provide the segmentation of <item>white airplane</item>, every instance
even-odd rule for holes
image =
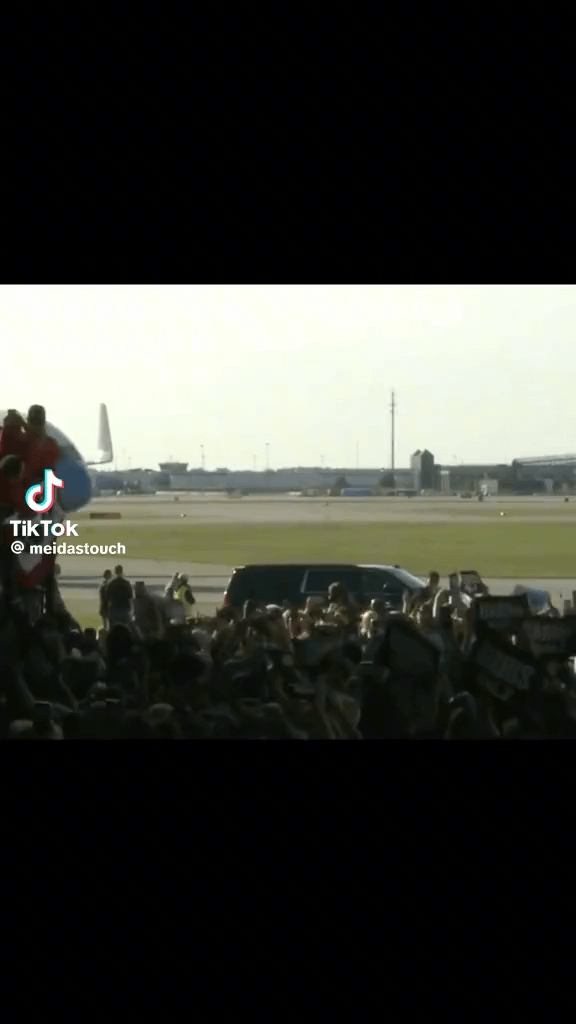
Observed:
[[[50,422],[46,422],[46,433],[59,444],[61,456],[55,468],[56,475],[65,483],[58,495],[58,503],[64,512],[76,511],[88,504],[92,495],[92,483],[88,471],[88,467],[108,464],[113,461],[113,447],[106,405],[100,404],[99,427],[96,459],[92,461],[84,460],[75,446],[63,432]],[[0,426],[8,411],[0,411]]]
[[[84,464],[89,467],[99,465],[108,464],[113,461],[113,448],[106,404],[100,403],[98,443],[97,450],[98,458],[94,461],[86,461]]]

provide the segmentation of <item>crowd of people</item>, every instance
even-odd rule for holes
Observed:
[[[83,739],[485,739],[576,738],[576,678],[571,657],[576,651],[576,615],[561,616],[535,592],[492,598],[477,574],[453,574],[444,588],[437,573],[431,573],[423,591],[405,595],[402,610],[392,610],[382,601],[356,599],[336,580],[324,598],[309,599],[302,608],[247,601],[242,609],[223,607],[210,616],[198,614],[187,577],[177,573],[158,597],[141,581],[131,584],[120,565],[105,573],[98,593],[101,629],[82,629],[66,609],[54,577],[51,607],[33,625],[5,615],[0,632],[0,729],[4,738]]]
[[[98,595],[101,629],[82,628],[67,609],[58,585],[59,569],[52,554],[25,574],[10,551],[10,517],[26,517],[25,493],[58,459],[58,447],[46,434],[44,408],[32,405],[26,419],[11,409],[0,433],[0,731],[3,738],[52,739],[504,739],[576,738],[576,608],[554,609],[545,593],[517,588],[510,596],[494,597],[475,571],[452,573],[443,587],[438,572],[432,572],[422,590],[405,594],[401,609],[351,594],[335,579],[324,598],[308,599],[304,607],[270,605],[251,599],[242,608],[222,607],[209,616],[199,614],[187,576],[176,572],[160,597],[150,592],[143,581],[129,582],[120,564],[104,574]],[[24,599],[39,592],[39,602]]]

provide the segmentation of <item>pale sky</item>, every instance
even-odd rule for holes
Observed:
[[[574,396],[576,385],[576,286],[301,285],[203,286],[0,286],[0,332],[4,372],[0,407],[26,410],[32,402],[46,405],[48,419],[68,435],[87,459],[96,453],[98,404],[106,401],[118,467],[154,467],[171,457],[199,467],[203,443],[207,468],[253,468],[264,469],[267,441],[271,468],[323,465],[355,467],[357,442],[361,467],[390,466],[390,392],[396,391],[396,466],[407,466],[414,449],[427,447],[439,462],[508,462],[515,457],[576,452]]]

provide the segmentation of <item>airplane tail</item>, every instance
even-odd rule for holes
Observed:
[[[113,447],[106,404],[101,404],[100,409],[98,447],[99,455],[103,463],[108,463],[113,461]]]
[[[91,466],[106,464],[112,462],[114,457],[113,452],[113,447],[106,404],[100,404],[99,425],[97,448],[98,458],[93,462],[87,462],[86,465]]]

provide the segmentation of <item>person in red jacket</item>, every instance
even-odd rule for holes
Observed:
[[[10,480],[8,498],[20,505],[21,494],[34,484],[42,483],[45,469],[54,469],[61,453],[58,444],[47,435],[45,410],[43,406],[33,405],[29,410],[26,422],[15,410],[10,410],[5,420],[0,440],[0,452],[20,457],[24,462],[23,475],[16,480]],[[2,575],[6,592],[32,590],[44,584],[53,568],[55,554],[32,555],[26,551],[12,559],[7,557],[10,550],[6,534],[12,528],[8,527],[2,531],[3,564]],[[23,518],[30,518],[31,512],[22,504],[18,510]],[[12,567],[8,573],[8,562]]]
[[[25,502],[25,490],[23,481],[24,469],[24,464],[21,458],[15,454],[9,454],[0,459],[0,581],[4,602],[4,608],[9,603],[12,595],[12,586],[15,573],[15,560],[10,547],[14,537],[13,528],[9,523],[9,519],[20,519],[26,517],[27,509]]]
[[[32,405],[29,410],[26,427],[28,442],[27,454],[25,458],[26,465],[25,474],[25,483],[26,487],[42,482],[45,469],[54,469],[60,456],[60,449],[56,441],[46,434],[46,418],[44,406]]]
[[[61,453],[57,442],[46,434],[46,418],[44,406],[31,405],[26,421],[16,410],[9,410],[0,433],[0,460],[8,455],[17,455],[25,462],[24,481],[26,487],[42,482],[45,469],[54,469]]]
[[[29,452],[31,439],[29,429],[27,423],[17,410],[10,409],[4,419],[2,429],[0,432],[0,460],[9,455],[15,455],[24,460],[27,458]]]

